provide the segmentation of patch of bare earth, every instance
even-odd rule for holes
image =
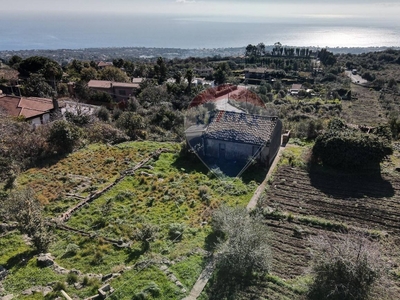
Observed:
[[[386,123],[387,121],[384,109],[379,101],[380,93],[372,89],[355,84],[351,84],[351,88],[352,96],[355,97],[353,100],[346,100],[342,101],[342,117],[349,123],[360,125],[375,126],[379,124]]]
[[[340,228],[345,228],[377,236],[376,241],[382,245],[384,254],[391,262],[390,266],[392,274],[399,274],[398,257],[398,247],[400,243],[400,176],[393,174],[343,174],[316,170],[306,171],[302,169],[285,166],[280,166],[277,171],[272,182],[268,188],[267,195],[262,204],[265,210],[276,211],[277,214],[268,215],[266,222],[272,232],[271,241],[273,258],[272,273],[286,280],[297,278],[305,274],[311,259],[310,250],[314,246],[309,243],[308,236],[323,234],[339,236],[346,233],[340,232]],[[397,275],[391,278],[391,284],[400,298],[400,283]],[[337,223],[339,227],[330,226]]]

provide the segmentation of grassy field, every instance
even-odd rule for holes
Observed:
[[[194,157],[180,155],[180,145],[173,143],[132,142],[113,146],[91,145],[57,161],[50,162],[40,168],[30,169],[16,179],[17,188],[31,187],[44,205],[46,217],[56,218],[83,198],[115,181],[126,170],[134,166],[160,148],[168,150],[131,175],[127,176],[116,185],[98,198],[74,213],[64,225],[83,231],[88,235],[54,228],[55,239],[49,250],[55,258],[55,262],[66,270],[62,275],[49,268],[41,268],[36,265],[36,256],[16,231],[0,238],[0,243],[8,246],[0,250],[0,264],[9,268],[9,274],[4,282],[6,292],[15,294],[19,300],[25,298],[20,293],[31,286],[62,285],[70,295],[83,298],[97,293],[97,288],[102,284],[101,275],[118,274],[110,283],[115,290],[114,299],[131,299],[135,295],[140,298],[143,293],[148,299],[181,299],[188,293],[203,268],[209,246],[208,237],[211,231],[208,223],[212,210],[222,204],[246,206],[258,185],[265,176],[267,171],[254,167],[243,174],[242,179],[233,178],[222,180],[216,178]],[[148,250],[143,248],[143,244],[134,238],[134,232],[145,226],[151,226],[156,229]],[[129,247],[120,247],[109,240],[116,240]],[[68,275],[69,270],[76,270],[77,276]],[[161,271],[160,266],[168,266],[168,272]],[[41,294],[35,293],[36,299],[42,299]],[[23,263],[17,263],[23,256]],[[78,289],[72,283],[78,283]],[[176,279],[182,284],[175,284]]]

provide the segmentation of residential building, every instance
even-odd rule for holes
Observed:
[[[5,95],[0,94],[0,107],[7,115],[15,117],[19,117],[23,116],[29,122],[33,125],[38,125],[46,123],[50,121],[50,115],[58,105],[57,104],[57,100],[47,99],[49,98],[29,97],[24,97]]]

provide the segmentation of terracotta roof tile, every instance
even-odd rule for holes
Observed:
[[[250,144],[261,145],[269,141],[270,141],[273,131],[277,123],[278,119],[277,117],[270,117],[225,111],[218,111],[208,126],[204,136],[205,138],[236,142],[246,143]]]
[[[34,117],[39,116],[50,111],[54,108],[52,99],[33,97],[28,97],[4,96],[0,96],[0,106],[6,111],[8,115],[15,116],[23,116],[28,119]]]

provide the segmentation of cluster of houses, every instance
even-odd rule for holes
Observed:
[[[72,101],[64,101],[58,105],[56,100],[36,97],[27,97],[2,94],[0,89],[0,111],[10,116],[17,117],[23,117],[33,125],[43,124],[50,121],[50,114],[56,109],[60,108],[62,113],[70,110],[74,111],[74,106]],[[139,93],[141,83],[145,80],[142,78],[133,78],[131,82],[118,82],[103,80],[90,80],[87,87],[91,90],[106,93],[111,96],[116,103],[123,103],[133,96]],[[196,85],[205,85],[214,86],[213,81],[204,79],[213,75],[213,68],[197,68],[193,70],[198,77],[194,78],[191,84]],[[101,61],[97,65],[100,70],[114,65],[112,62]],[[73,97],[75,96],[74,83],[68,83],[69,94]],[[79,104],[85,106],[85,110],[93,112],[94,107],[90,105]]]

